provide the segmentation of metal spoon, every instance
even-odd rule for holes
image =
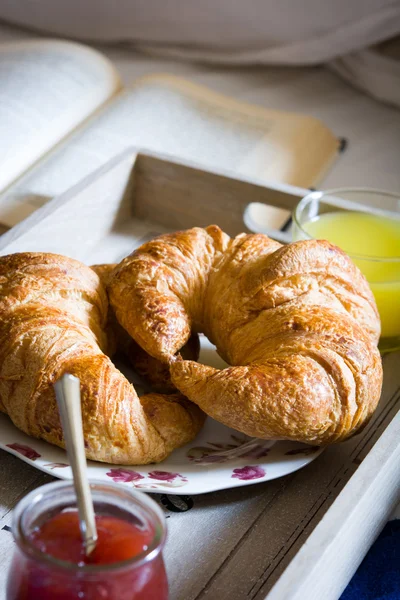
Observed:
[[[86,556],[90,555],[96,546],[97,534],[93,502],[87,477],[82,422],[80,388],[80,382],[78,378],[70,374],[65,374],[54,385],[68,457],[72,468],[74,485],[77,501],[81,535],[84,543]]]

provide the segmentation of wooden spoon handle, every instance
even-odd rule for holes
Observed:
[[[81,534],[84,542],[86,555],[90,554],[96,547],[97,533],[93,503],[86,471],[86,459],[84,445],[81,409],[80,380],[71,374],[65,374],[55,384],[55,389],[68,457],[72,468],[74,484],[77,500]]]

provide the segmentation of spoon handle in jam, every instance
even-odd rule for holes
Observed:
[[[87,556],[95,549],[97,538],[97,533],[93,503],[87,474],[82,422],[80,387],[80,382],[78,378],[70,374],[65,374],[54,384],[67,453],[72,470],[77,502],[81,532]]]

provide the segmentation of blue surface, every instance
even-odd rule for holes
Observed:
[[[400,519],[388,522],[380,535],[369,551],[353,578],[342,595],[340,600],[400,600]]]

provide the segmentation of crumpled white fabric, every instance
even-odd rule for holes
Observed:
[[[370,47],[400,34],[400,0],[127,0],[0,0],[0,19],[48,33],[90,41],[102,41],[132,45],[146,52],[186,60],[236,65],[266,64],[283,65],[309,65],[327,63],[340,75],[354,85],[381,100],[400,106],[399,60],[376,51]]]
[[[366,92],[377,99],[386,102],[395,106],[400,107],[400,37],[393,40],[392,49],[398,48],[398,57],[396,51],[388,55],[383,49],[373,48],[358,52],[353,53],[336,59],[329,64],[330,68],[332,69],[357,88]]]

